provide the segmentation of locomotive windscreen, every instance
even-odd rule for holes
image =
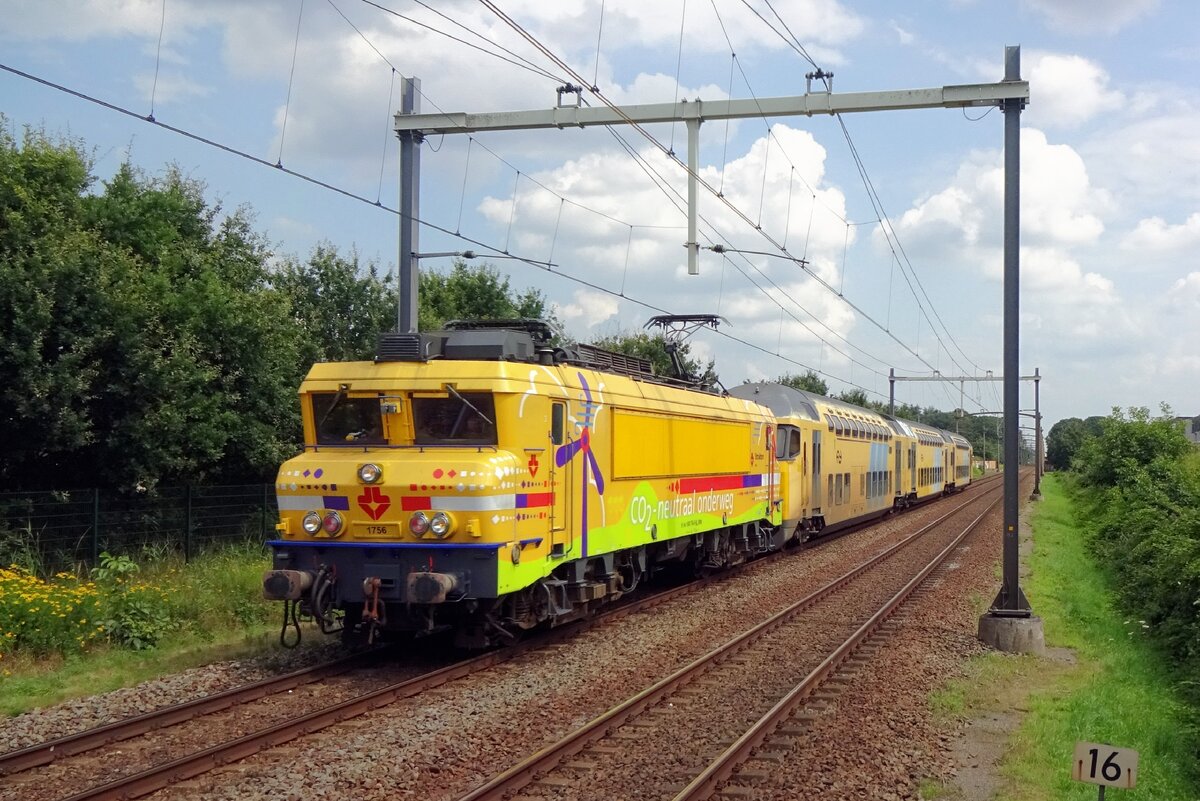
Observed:
[[[493,445],[497,443],[496,419],[493,396],[489,393],[466,392],[462,393],[455,392],[446,397],[413,397],[412,402],[413,421],[415,428],[415,445],[459,445],[478,446]]]
[[[380,399],[376,396],[366,397],[348,397],[343,390],[336,393],[316,393],[312,395],[313,416],[316,428],[316,440],[319,445],[381,445],[386,443],[383,433]]]

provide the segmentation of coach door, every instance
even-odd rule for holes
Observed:
[[[902,483],[903,479],[902,474],[903,449],[898,441],[894,447],[894,492],[896,496],[903,496]]]
[[[558,448],[566,444],[567,434],[567,408],[564,402],[554,401],[552,407],[551,448],[545,459],[550,481],[552,495],[550,552],[552,556],[563,556],[570,550],[569,531],[570,497],[572,485],[571,477],[573,460],[568,459],[562,467],[556,465],[556,455]]]
[[[917,446],[915,443],[910,445],[909,452],[909,477],[913,492],[917,491],[918,481],[917,454]]]
[[[818,509],[822,507],[822,498],[821,494],[822,484],[821,445],[822,433],[814,430],[813,437],[812,487],[811,502],[813,509]]]

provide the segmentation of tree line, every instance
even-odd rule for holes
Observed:
[[[229,209],[205,199],[206,186],[173,167],[154,177],[125,162],[110,179],[98,181],[85,143],[27,128],[18,136],[0,115],[0,443],[0,485],[4,490],[97,487],[139,492],[186,483],[242,483],[271,481],[280,462],[294,454],[302,438],[296,388],[313,362],[373,358],[378,333],[395,328],[397,294],[393,276],[373,262],[323,243],[304,258],[275,252],[247,206]],[[533,288],[518,290],[492,266],[470,267],[459,260],[446,272],[421,272],[419,327],[431,331],[450,319],[525,317],[545,319],[564,333],[543,293]],[[638,331],[604,336],[593,344],[650,359],[659,374],[671,374],[670,359],[662,335]],[[953,430],[956,422],[951,413],[905,406],[897,414]],[[680,347],[686,369],[701,381],[717,382],[715,363],[694,359],[686,342]],[[812,372],[777,380],[826,395],[828,386]],[[870,408],[866,395],[857,389],[840,397]],[[981,430],[995,423],[965,418],[959,424]]]

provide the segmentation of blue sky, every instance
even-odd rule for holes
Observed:
[[[1178,415],[1200,413],[1200,6],[1181,0],[1051,0],[854,3],[814,0],[519,1],[497,5],[613,100],[622,103],[800,94],[811,65],[783,42],[772,8],[842,93],[999,81],[1005,45],[1022,45],[1022,76],[1031,82],[1032,102],[1022,117],[1022,373],[1041,368],[1043,409],[1048,419],[1107,413],[1112,406],[1171,404]],[[836,391],[855,385],[886,397],[888,368],[904,375],[1001,372],[1001,113],[929,110],[847,115],[844,120],[887,218],[880,223],[836,119],[709,121],[701,130],[702,173],[735,206],[796,255],[804,255],[837,297],[782,257],[701,255],[701,276],[686,276],[684,217],[658,182],[682,191],[684,173],[631,129],[617,131],[645,159],[654,181],[606,130],[513,132],[431,138],[423,147],[422,219],[535,261],[554,260],[556,274],[511,259],[493,262],[519,287],[536,286],[555,303],[570,332],[583,339],[637,328],[654,312],[636,300],[677,313],[720,313],[731,338],[704,332],[692,341],[696,352],[714,356],[725,384],[816,368]],[[167,123],[394,207],[397,143],[388,123],[400,99],[392,71],[422,79],[422,111],[488,111],[550,107],[559,83],[402,19],[377,5],[496,52],[499,44],[556,76],[561,72],[479,2],[386,0],[299,0],[247,3],[213,0],[1,1],[0,62],[114,104]],[[152,174],[176,163],[227,208],[249,205],[279,254],[305,254],[320,240],[388,266],[395,263],[397,220],[388,212],[5,72],[0,74],[0,106],[9,123],[77,136],[93,149],[101,178],[127,158]],[[712,195],[701,195],[702,238],[747,250],[772,251],[771,243]],[[899,399],[951,409],[958,404],[958,385],[899,384]],[[423,252],[486,249],[424,228],[419,247]],[[998,409],[999,385],[967,385],[967,411]],[[650,134],[686,157],[684,128],[657,125]]]

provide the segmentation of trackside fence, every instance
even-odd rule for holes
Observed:
[[[222,486],[191,486],[156,489],[153,493],[135,494],[95,489],[0,493],[0,566],[16,564],[42,574],[96,566],[102,552],[129,556],[137,560],[180,557],[187,561],[202,550],[225,544],[250,541],[262,542],[272,536],[278,515],[273,484]]]

